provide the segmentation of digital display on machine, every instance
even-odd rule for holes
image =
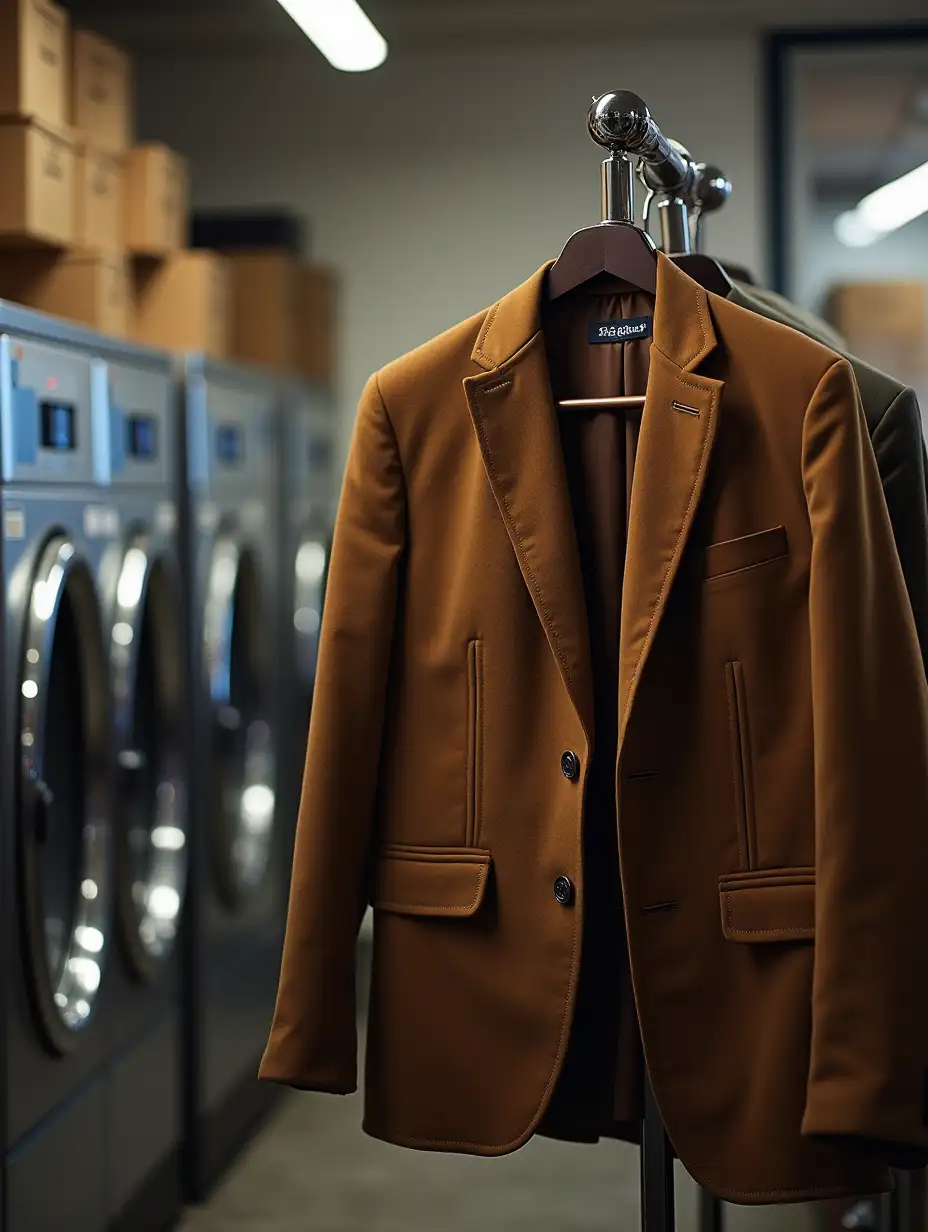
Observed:
[[[145,460],[150,460],[157,457],[157,420],[152,416],[141,414],[133,414],[127,417],[127,453],[133,458]]]
[[[241,426],[233,424],[226,424],[217,426],[216,437],[216,454],[219,461],[226,464],[237,465],[242,462],[244,455],[244,439]]]
[[[76,448],[75,406],[72,404],[55,399],[40,402],[41,422],[41,443],[43,448],[61,451],[70,451]]]

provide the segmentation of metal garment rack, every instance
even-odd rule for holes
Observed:
[[[662,225],[665,215],[670,227],[686,231],[686,249],[689,245],[688,221],[681,193],[691,190],[695,170],[692,162],[664,137],[641,98],[628,91],[613,91],[593,100],[588,117],[588,127],[592,138],[609,152],[602,164],[602,222],[635,225],[633,157],[638,160],[639,173],[645,167],[649,178],[661,191]],[[644,1232],[675,1232],[674,1154],[645,1068],[643,1121],[641,1127],[640,1182],[641,1226]]]
[[[717,166],[695,162],[683,145],[663,136],[643,100],[629,91],[615,91],[594,99],[588,115],[589,134],[609,152],[602,164],[602,222],[635,224],[633,158],[637,159],[637,173],[647,191],[645,216],[651,203],[657,208],[663,251],[682,255],[702,250],[704,216],[724,206],[732,192],[731,183]],[[675,1219],[673,1150],[645,1070],[640,1166],[641,1226],[644,1232],[675,1232]],[[896,1190],[883,1198],[851,1203],[840,1224],[864,1232],[925,1232],[925,1171],[895,1174]],[[699,1232],[724,1232],[724,1202],[702,1189],[699,1193]]]
[[[724,207],[732,193],[732,183],[717,165],[695,162],[686,148],[675,140],[663,137],[648,116],[649,129],[641,139],[643,147],[656,152],[656,162],[640,154],[637,173],[647,192],[644,208],[645,221],[652,203],[657,209],[663,252],[681,254],[704,251],[703,217]],[[849,1202],[838,1223],[849,1232],[928,1232],[928,1170],[894,1172],[896,1188],[891,1194]],[[646,1232],[669,1232],[674,1226],[672,1174],[672,1154],[648,1083],[642,1139],[642,1225]],[[698,1215],[699,1232],[725,1232],[725,1202],[700,1188]]]

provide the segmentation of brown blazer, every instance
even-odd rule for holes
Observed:
[[[704,1188],[735,1202],[764,1203],[878,1191],[890,1185],[886,1164],[925,1152],[928,1061],[928,696],[915,629],[853,375],[847,361],[808,338],[707,293],[661,256],[647,388],[635,463],[618,640],[615,778],[622,885],[635,1002],[650,1079],[675,1149]],[[542,330],[544,268],[494,306],[371,377],[356,420],[333,543],[278,1001],[260,1076],[303,1088],[347,1094],[356,1087],[355,941],[366,902],[376,909],[364,1129],[406,1147],[496,1155],[520,1148],[543,1122],[565,1058],[584,950],[584,791],[596,748],[593,662],[576,537]]]

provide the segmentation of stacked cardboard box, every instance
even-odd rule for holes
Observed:
[[[231,353],[234,358],[250,363],[269,366],[279,371],[297,374],[315,382],[331,384],[335,374],[335,353],[336,281],[332,271],[322,267],[304,265],[292,254],[283,249],[230,251],[232,310]]]
[[[333,386],[336,379],[336,343],[338,318],[337,285],[335,274],[331,269],[320,266],[304,266],[300,272],[298,306],[298,332],[295,356],[295,369],[307,380]]]
[[[84,323],[120,336],[129,332],[128,274],[124,250],[123,159],[132,125],[130,58],[116,46],[85,31],[71,32],[66,13],[52,0],[0,0],[0,245],[0,294],[29,306]]]
[[[125,201],[126,157],[133,133],[133,78],[131,61],[125,50],[89,31],[75,30],[72,39],[71,72],[71,121],[75,136],[74,201],[74,241],[71,252],[61,258],[42,285],[42,293],[34,305],[69,316],[116,336],[128,336],[130,324],[129,272],[125,249]]]
[[[825,315],[839,330],[853,353],[915,386],[920,392],[928,388],[928,282],[900,279],[896,281],[838,283],[831,288],[825,304]]]
[[[223,257],[213,252],[186,249],[189,190],[187,161],[163,144],[153,142],[137,145],[130,154],[127,214],[127,245],[132,256],[133,336],[138,341],[165,348],[199,350],[214,358],[225,358],[229,352],[230,312],[229,270]]]
[[[134,311],[133,334],[136,340],[154,346],[175,350],[199,350],[214,358],[226,358],[229,350],[230,310],[229,270],[224,259],[211,251],[178,251],[160,261],[138,261],[134,263],[133,280]]]
[[[68,246],[73,238],[73,140],[67,124],[68,104],[69,23],[67,13],[53,0],[0,0],[0,244],[5,248]]]
[[[188,201],[186,161],[161,143],[134,144],[133,63],[124,49],[88,30],[70,31],[67,13],[53,0],[0,0],[0,296],[121,336],[132,337],[156,346],[201,349],[217,357],[227,354],[229,309],[226,266],[218,255],[185,252]]]

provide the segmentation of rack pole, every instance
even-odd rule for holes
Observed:
[[[648,191],[645,207],[645,219],[651,200],[655,202],[660,224],[662,250],[668,254],[689,253],[692,248],[688,201],[692,193],[696,175],[696,168],[687,149],[672,139],[667,139],[667,144],[678,157],[680,168],[672,173],[665,167],[656,167],[643,161],[638,165],[639,176]]]
[[[685,199],[695,175],[695,166],[684,149],[664,137],[641,97],[629,91],[611,91],[593,99],[588,114],[588,129],[593,140],[610,152],[602,168],[603,222],[634,224],[632,167],[628,156],[638,157],[640,173],[651,190],[668,198],[669,208],[662,215],[662,229],[673,242],[670,251],[690,249]],[[641,1137],[641,1226],[644,1232],[675,1232],[673,1152],[645,1068],[644,1081],[644,1112]]]
[[[624,153],[613,150],[602,164],[602,222],[634,223],[634,184],[632,163]]]
[[[644,1112],[640,1158],[641,1178],[641,1232],[675,1232],[675,1216],[673,1152],[655,1100],[646,1070],[644,1080]]]
[[[721,208],[731,196],[732,184],[719,168],[711,164],[697,163],[695,167],[695,177],[685,198],[685,204],[688,211],[693,250],[697,252],[703,251],[703,239],[702,224],[704,216]]]

